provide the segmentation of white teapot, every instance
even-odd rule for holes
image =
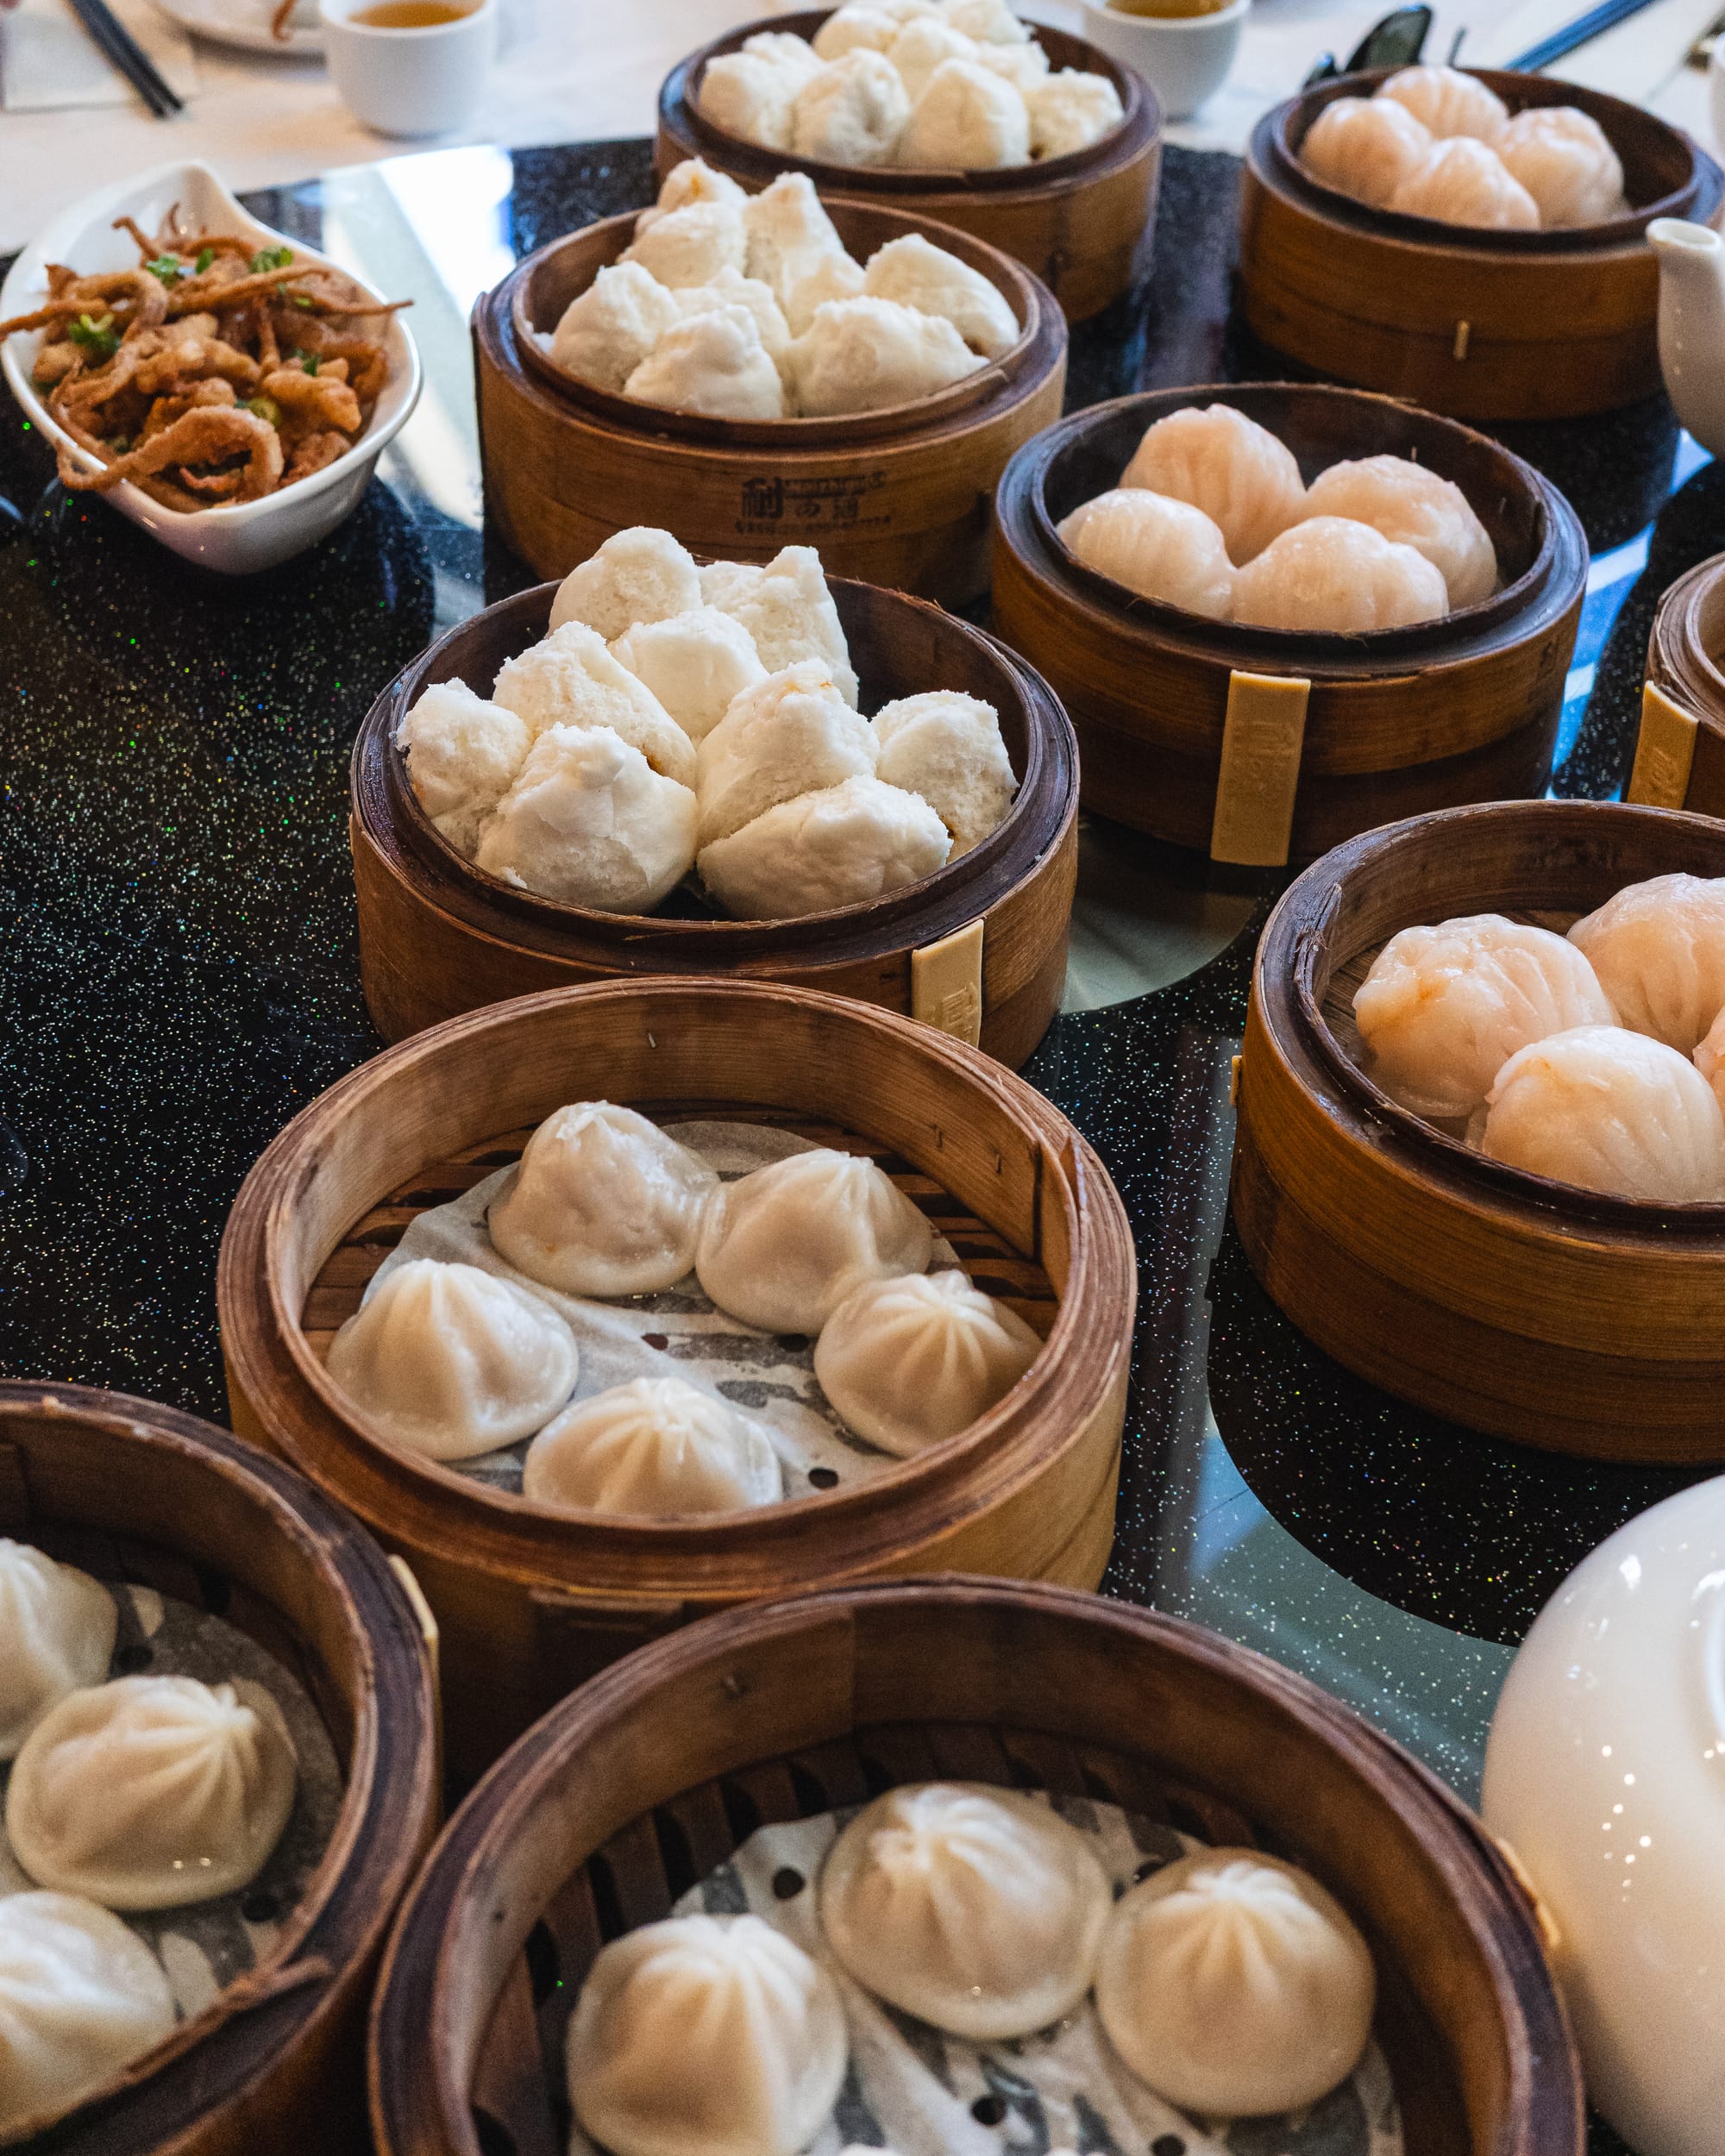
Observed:
[[[1702,446],[1716,456],[1725,454],[1725,239],[1709,227],[1667,217],[1653,222],[1647,235],[1658,258],[1659,275],[1658,323],[1659,354],[1666,387],[1681,423]]]

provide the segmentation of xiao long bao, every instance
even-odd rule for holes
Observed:
[[[29,1545],[0,1538],[0,1760],[15,1758],[32,1729],[69,1693],[99,1683],[108,1674],[118,1626],[114,1600],[97,1581]]]
[[[0,1898],[0,2133],[14,2132],[27,2120],[61,2114],[167,2036],[176,2025],[174,2002],[166,1974],[153,1952],[116,1915],[85,1897],[49,1891],[16,1892]]]

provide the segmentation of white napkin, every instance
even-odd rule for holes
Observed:
[[[0,108],[9,112],[128,106],[137,103],[137,94],[122,73],[108,61],[64,0],[23,0],[18,8],[0,13]],[[191,41],[184,31],[146,0],[108,0],[111,9],[177,95],[187,99],[198,94],[200,80]]]

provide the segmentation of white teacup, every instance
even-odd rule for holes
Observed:
[[[343,101],[361,122],[383,134],[407,137],[431,136],[459,128],[473,116],[486,85],[497,46],[500,0],[448,0],[463,11],[443,22],[400,28],[359,18],[394,14],[401,0],[319,0],[328,66]]]
[[[1232,0],[1208,13],[1185,16],[1138,16],[1105,4],[1105,0],[1082,0],[1084,19],[1082,34],[1124,64],[1136,69],[1151,84],[1169,120],[1188,119],[1221,87],[1233,63],[1251,0]]]

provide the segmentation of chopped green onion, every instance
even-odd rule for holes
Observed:
[[[252,258],[251,269],[255,273],[261,273],[289,266],[294,260],[294,249],[289,245],[280,245],[276,247],[261,250]]]
[[[279,426],[282,416],[279,405],[271,398],[260,395],[246,400],[242,408],[254,414],[273,426]]]
[[[84,313],[77,323],[68,325],[66,334],[68,338],[92,356],[104,362],[111,358],[118,349],[121,340],[112,330],[112,314],[104,314],[98,322],[93,322],[88,313]]]
[[[166,254],[144,265],[147,270],[166,286],[172,287],[185,274],[185,266],[180,259],[172,254]]]
[[[198,275],[202,275],[209,270],[215,258],[215,252],[213,248],[207,246],[201,249],[196,260],[195,269]]]
[[[301,360],[303,370],[307,376],[317,377],[321,363],[321,355],[315,354],[301,354]]]

